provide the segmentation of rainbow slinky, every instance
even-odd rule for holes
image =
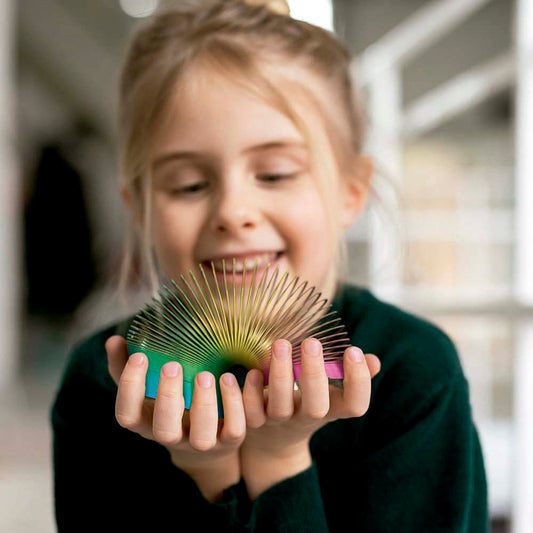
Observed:
[[[294,377],[297,383],[301,372],[301,342],[311,336],[321,341],[327,377],[336,385],[343,377],[342,357],[345,349],[350,346],[350,340],[335,310],[325,311],[332,306],[316,289],[296,276],[290,279],[288,270],[283,276],[279,276],[279,266],[271,273],[269,263],[256,283],[257,266],[256,262],[249,284],[241,280],[246,280],[246,262],[241,276],[236,270],[234,258],[232,273],[228,275],[224,260],[221,283],[212,261],[210,273],[199,264],[201,283],[190,269],[191,283],[181,274],[179,282],[172,280],[159,291],[159,299],[154,297],[134,318],[126,336],[129,354],[143,352],[147,356],[149,363],[146,379],[146,397],[156,398],[161,366],[170,361],[178,361],[183,367],[183,392],[186,409],[191,407],[195,375],[202,371],[209,371],[216,377],[219,414],[223,414],[220,398],[219,379],[222,374],[229,371],[234,372],[241,384],[246,371],[256,367],[263,372],[265,385],[267,385],[272,343],[281,338],[288,340],[292,346]]]

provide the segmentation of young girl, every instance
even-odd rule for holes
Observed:
[[[310,532],[342,531],[381,532],[487,532],[486,482],[480,445],[471,416],[467,384],[453,343],[439,328],[378,299],[367,289],[341,282],[345,270],[343,232],[362,213],[370,187],[372,164],[361,152],[363,137],[361,116],[350,79],[350,55],[331,33],[288,17],[278,2],[218,0],[187,7],[176,1],[176,8],[160,14],[134,37],[122,76],[120,101],[122,192],[143,250],[144,267],[154,284],[213,262],[220,268],[221,259],[267,263],[305,279],[333,303],[350,335],[352,347],[345,351],[343,390],[328,386],[320,343],[311,338],[304,340],[299,390],[294,391],[290,343],[280,338],[273,343],[268,389],[264,389],[260,371],[249,371],[242,391],[232,374],[224,374],[220,381],[225,417],[218,420],[214,377],[208,371],[197,374],[190,411],[183,408],[182,369],[175,361],[163,365],[156,401],[144,397],[147,359],[142,353],[128,357],[124,337],[128,323],[114,324],[75,347],[53,408],[56,519],[60,531],[181,531],[193,526],[197,531]]]

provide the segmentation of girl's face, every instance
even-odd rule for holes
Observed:
[[[168,278],[176,278],[203,263],[211,270],[211,261],[222,271],[222,258],[226,259],[226,270],[232,269],[232,258],[246,261],[248,270],[258,261],[258,275],[262,272],[261,266],[270,261],[272,269],[279,265],[281,275],[287,271],[321,290],[327,298],[332,291],[331,280],[338,238],[330,232],[324,202],[310,167],[310,156],[301,134],[289,118],[257,97],[220,76],[196,73],[194,81],[175,95],[168,124],[157,141],[152,161],[153,239],[158,266]],[[352,190],[339,195],[337,228],[341,224],[347,226],[353,221],[362,203],[363,195]],[[333,187],[338,188],[339,175],[327,177]]]

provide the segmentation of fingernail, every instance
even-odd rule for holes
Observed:
[[[355,347],[350,347],[348,351],[348,356],[351,361],[359,363],[363,362],[364,358],[364,354],[363,353],[359,348]]]
[[[312,356],[316,356],[320,354],[320,347],[321,347],[320,343],[317,339],[311,338],[305,340],[305,349],[306,353]]]
[[[168,362],[170,363],[166,363],[163,367],[163,372],[166,377],[176,377],[178,373],[179,368],[179,364],[176,362]]]
[[[233,386],[236,384],[236,380],[235,376],[231,373],[228,373],[223,375],[222,379],[225,385],[229,386]]]
[[[253,372],[249,373],[247,378],[249,381],[251,385],[255,386],[259,384],[261,380],[261,374],[258,372]]]
[[[213,375],[207,372],[203,372],[199,374],[198,373],[197,380],[199,385],[204,388],[208,388],[212,386],[213,380]]]
[[[142,365],[144,363],[144,359],[145,357],[143,353],[135,353],[137,354],[133,354],[129,359],[131,363],[132,364],[138,366]]]
[[[278,342],[275,344],[274,353],[275,357],[280,359],[284,359],[289,356],[289,347],[288,342],[284,341],[282,342]]]

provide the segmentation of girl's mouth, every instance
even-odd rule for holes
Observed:
[[[259,281],[260,277],[268,266],[269,273],[273,272],[280,263],[285,254],[282,250],[269,257],[269,254],[264,254],[255,258],[253,256],[249,259],[235,261],[235,273],[233,267],[233,259],[225,260],[224,263],[220,260],[213,262],[215,269],[216,276],[218,281],[224,281],[224,267],[225,265],[226,279],[229,283],[234,280],[238,283],[244,281],[250,283],[254,275],[254,269],[256,272],[256,281]],[[211,261],[203,261],[202,266],[212,273],[212,268]],[[246,267],[246,276],[244,276],[244,267]]]

